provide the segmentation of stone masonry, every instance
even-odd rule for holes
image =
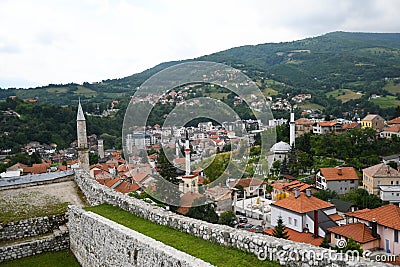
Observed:
[[[52,233],[56,229],[57,229],[62,225],[66,224],[66,218],[64,214],[59,215],[54,215],[42,217],[31,218],[14,222],[4,223],[6,224],[0,224],[0,241],[14,240],[24,238],[31,237],[48,233]]]
[[[71,242],[70,248],[82,266],[163,266],[198,267],[202,266],[207,267],[211,267],[212,265],[162,243],[114,222],[96,214],[91,212],[87,212],[75,206],[70,206],[68,213],[69,220],[68,224]]]
[[[81,172],[77,171],[75,178],[78,185],[86,197],[90,204],[94,205],[103,203],[107,203],[121,208],[131,213],[161,225],[167,225],[184,232],[224,246],[232,246],[242,250],[262,256],[266,255],[268,259],[278,261],[280,264],[288,266],[367,266],[393,266],[389,264],[374,262],[362,257],[354,260],[345,257],[345,255],[323,248],[264,235],[248,232],[222,225],[213,224],[180,215],[149,204],[143,201],[128,196],[105,187]],[[83,235],[93,235],[89,226],[81,230]],[[89,248],[84,250],[91,254],[96,253],[104,253],[104,250],[94,251]],[[70,230],[74,231],[74,221],[68,223]],[[71,244],[76,244],[75,236],[71,236]],[[121,244],[120,250],[126,250],[126,244]],[[74,253],[79,253],[79,247],[73,248]],[[110,238],[109,242],[118,242]],[[109,260],[103,257],[105,264]],[[78,254],[77,258],[84,256]],[[86,244],[81,243],[82,247]],[[96,256],[86,255],[92,257]]]

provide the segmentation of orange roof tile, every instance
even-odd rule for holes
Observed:
[[[313,122],[305,118],[300,118],[294,122],[296,123],[294,124],[301,125],[312,125],[313,123]]]
[[[400,230],[400,207],[391,204],[383,206],[373,209],[366,209],[353,212],[346,213],[346,217],[354,217],[363,220],[371,222],[374,217],[378,224],[388,227],[393,229]]]
[[[148,175],[147,173],[138,173],[132,178],[137,182],[143,182],[146,178]]]
[[[325,179],[329,181],[346,180],[357,180],[359,179],[357,174],[354,168],[352,167],[341,167],[337,168],[320,168],[320,171],[322,175]]]
[[[337,214],[333,214],[328,216],[334,221],[339,221],[345,219],[343,217]]]
[[[397,124],[400,124],[400,117],[396,117],[398,118],[395,118],[391,120],[390,120],[386,123],[389,125]]]
[[[125,193],[125,194],[131,192],[138,190],[141,187],[138,184],[134,183],[130,183],[126,181],[123,181],[123,182],[114,188],[114,190],[118,192]]]
[[[47,163],[43,163],[39,164],[33,164],[32,167],[27,167],[23,169],[24,174],[25,173],[29,173],[36,174],[46,173],[49,166]]]
[[[107,182],[105,185],[110,188],[111,187],[121,179],[117,177],[115,177],[115,178]]]
[[[237,185],[239,185],[243,187],[256,186],[260,186],[263,182],[263,181],[257,178],[243,178],[238,181]]]
[[[275,202],[271,203],[271,205],[279,207],[299,213],[306,213],[310,211],[319,210],[334,207],[334,205],[325,201],[319,199],[313,196],[307,197],[305,193],[301,192],[299,196],[297,198],[293,195],[291,196]]]
[[[356,128],[359,124],[358,122],[353,122],[350,124],[344,124],[342,125],[342,129],[345,130]]]
[[[287,232],[289,236],[289,238],[288,239],[296,242],[300,242],[310,244],[316,246],[320,246],[323,240],[323,238],[321,237],[316,237],[316,239],[312,233],[300,232],[294,230],[290,228],[286,227]],[[273,229],[266,229],[268,230],[264,230],[264,233],[271,236],[273,235],[272,233]]]
[[[388,128],[385,128],[384,130],[385,132],[398,133],[400,132],[400,125],[394,125]]]
[[[353,223],[351,224],[347,224],[345,225],[328,228],[327,230],[333,233],[343,236],[347,238],[351,238],[357,242],[362,244],[367,243],[371,241],[379,239],[372,236],[372,230],[363,223]]]
[[[316,123],[322,127],[330,127],[335,125],[338,123],[335,121],[325,121],[321,122],[318,122]]]

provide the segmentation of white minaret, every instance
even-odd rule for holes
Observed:
[[[293,110],[290,114],[290,141],[289,145],[292,147],[296,146],[295,145],[295,126],[294,113]]]
[[[104,148],[104,143],[103,139],[98,139],[98,154],[101,160],[102,159],[105,157]]]
[[[77,141],[78,161],[80,165],[80,166],[84,171],[89,172],[89,149],[87,141],[86,125],[86,121],[85,118],[81,104],[80,99],[79,100],[77,116]]]
[[[185,175],[188,176],[189,176],[191,172],[190,159],[190,149],[189,142],[188,133],[186,130],[186,135],[185,148],[184,153],[185,151],[185,167],[186,171]]]
[[[176,154],[176,158],[179,158],[179,143],[178,138],[175,143],[175,148],[176,152],[175,150]]]

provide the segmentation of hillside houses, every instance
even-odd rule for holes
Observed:
[[[358,182],[359,178],[354,168],[352,167],[338,167],[336,168],[320,168],[316,175],[316,187],[319,189],[328,190],[334,191],[339,194],[344,194],[348,192],[352,189],[358,189]]]

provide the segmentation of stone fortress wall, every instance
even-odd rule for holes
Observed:
[[[222,225],[213,224],[183,216],[120,193],[99,184],[81,171],[76,171],[75,180],[91,205],[106,203],[117,206],[138,216],[161,225],[167,225],[181,231],[224,246],[230,246],[259,255],[267,255],[269,259],[278,261],[281,265],[292,266],[393,266],[388,264],[370,261],[369,259],[361,258],[353,261],[343,255],[324,248],[277,238],[241,230]],[[133,234],[125,229],[125,234],[121,235],[122,228],[118,226],[113,226],[99,217],[92,214],[83,213],[72,207],[69,212],[70,220],[68,224],[71,233],[71,247],[78,259],[85,267],[96,261],[101,266],[99,259],[123,264],[129,254],[132,259],[132,254],[128,253],[129,242],[120,243],[116,239],[130,240],[139,233]],[[114,249],[108,253],[104,248],[104,242],[92,240],[98,234],[92,229],[107,229],[111,235],[118,238],[107,241],[113,245],[118,244],[119,249],[125,253],[112,254]],[[138,254],[133,259],[149,254],[154,256],[155,245],[154,241],[149,241],[148,246],[142,247],[142,244],[134,243],[129,253]],[[90,216],[90,227],[82,225],[81,219],[78,220],[79,216]],[[82,237],[86,235],[91,239],[83,242]],[[140,246],[141,250],[135,250],[135,246]],[[90,246],[85,246],[86,242],[90,242]],[[105,237],[100,234],[100,239]],[[108,255],[99,255],[104,253]]]

